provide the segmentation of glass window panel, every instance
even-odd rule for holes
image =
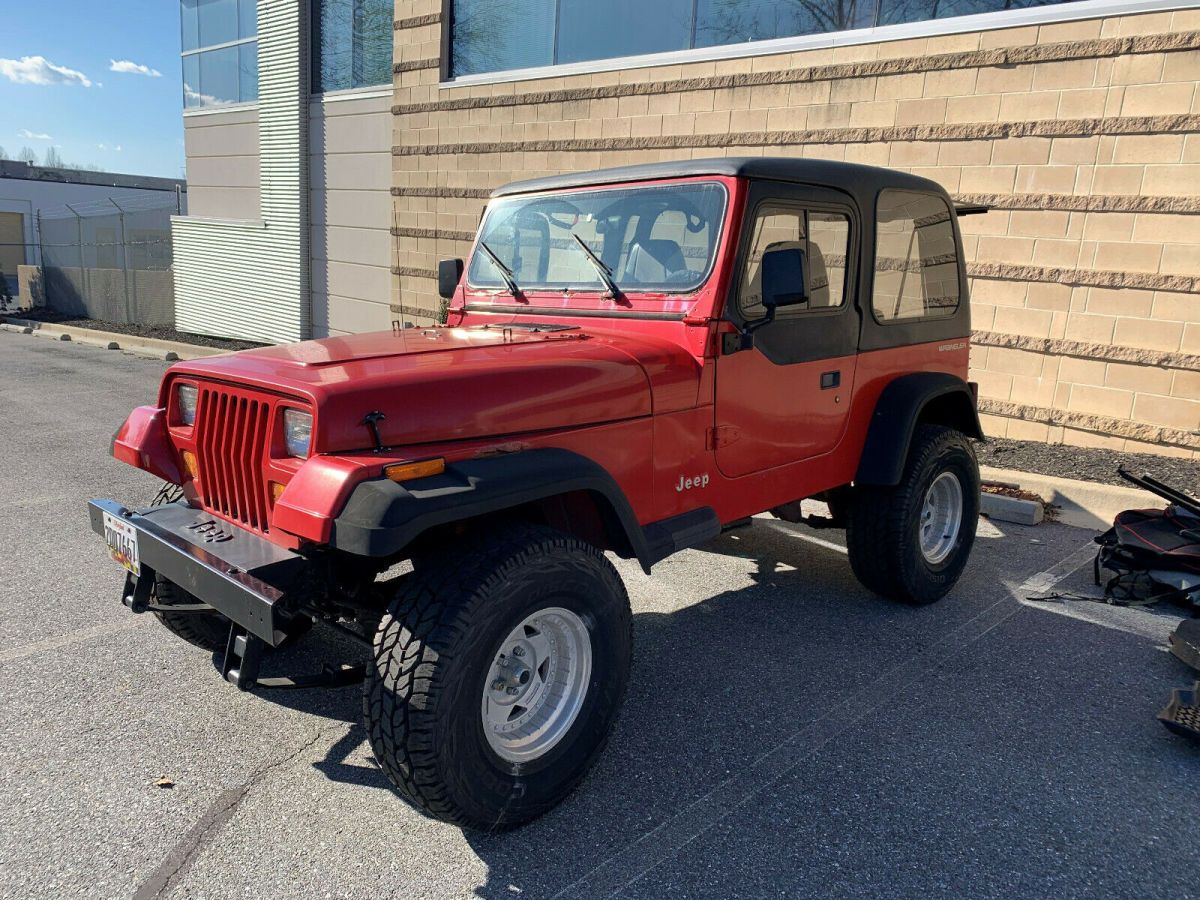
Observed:
[[[354,60],[351,87],[392,84],[392,63],[394,7],[392,0],[356,0],[354,5],[352,38]]]
[[[198,54],[200,64],[200,105],[212,105],[238,102],[238,46],[206,51]]]
[[[238,17],[237,0],[198,0],[197,6],[199,35],[199,46],[205,47],[237,40],[238,36]]]
[[[388,0],[321,0],[313,9],[312,83],[314,93],[367,86],[392,84],[393,6]]]
[[[454,76],[548,65],[553,62],[555,22],[555,0],[453,0],[452,72]]]
[[[560,0],[558,29],[557,62],[564,63],[683,49],[689,48],[691,36],[692,0],[607,0],[601,3],[594,0]]]
[[[617,286],[631,292],[688,292],[699,287],[711,268],[723,216],[726,193],[723,186],[709,182],[681,185],[564,193],[545,196],[501,200],[490,206],[481,228],[481,238],[514,273],[518,284],[526,290],[605,290],[591,262],[575,240],[576,235],[612,270]],[[502,290],[505,285],[485,252],[480,250],[473,255],[468,268],[468,283],[473,287]]]
[[[872,302],[875,317],[882,322],[897,320],[950,315],[957,309],[959,302],[959,279],[952,213],[944,201],[938,196],[909,191],[885,190],[880,195],[877,206],[875,265]]]
[[[313,92],[317,93],[349,87],[352,58],[352,37],[349,25],[352,18],[353,0],[322,0],[313,4],[313,25],[312,72]]]
[[[256,37],[257,33],[257,5],[256,0],[239,0],[239,37],[243,38]]]
[[[695,46],[712,46],[866,27],[874,25],[875,0],[697,0]]]
[[[198,14],[197,10],[198,0],[181,0],[181,44],[183,52],[199,48]]]
[[[881,0],[879,19],[879,25],[887,25],[1022,8],[1050,5],[1062,0]]]
[[[244,103],[258,100],[257,59],[257,42],[238,45],[238,64],[239,100]]]
[[[744,317],[750,320],[762,318],[767,313],[762,304],[762,257],[769,251],[795,249],[802,254],[806,284],[803,289],[808,298],[807,304],[779,308],[777,315],[783,317],[808,310],[842,306],[845,295],[845,278],[850,232],[849,219],[841,214],[786,206],[764,205],[757,213],[749,256],[742,274],[739,290],[739,307]]]
[[[185,108],[192,108],[202,106],[202,96],[200,92],[199,67],[199,55],[189,55],[182,58],[183,78],[183,96]]]

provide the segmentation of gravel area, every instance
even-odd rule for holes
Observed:
[[[1121,464],[1136,475],[1147,473],[1177,488],[1196,493],[1200,485],[1200,460],[1188,460],[1142,453],[1126,453],[1110,450],[996,438],[976,445],[979,464],[1040,474],[1129,487],[1133,487],[1116,472]]]
[[[46,309],[31,309],[14,313],[15,317],[52,324],[66,325],[153,339],[173,341],[227,350],[240,350],[266,346],[259,343],[206,336],[180,332],[169,326],[116,323],[69,315]]]

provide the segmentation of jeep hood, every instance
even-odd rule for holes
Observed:
[[[324,339],[253,350],[177,364],[169,373],[242,384],[307,400],[316,410],[315,452],[332,453],[366,449],[373,445],[363,417],[377,410],[385,415],[377,424],[383,444],[393,447],[563,429],[652,415],[658,409],[694,404],[699,380],[699,363],[678,345],[664,340],[575,327],[514,325],[416,329]]]

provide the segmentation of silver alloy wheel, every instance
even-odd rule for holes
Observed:
[[[926,561],[931,565],[940,564],[949,556],[957,542],[963,519],[963,490],[957,476],[950,472],[943,472],[932,483],[926,493],[920,515],[919,528],[920,549]]]
[[[496,754],[509,762],[527,762],[543,756],[562,739],[574,723],[586,697],[592,669],[592,646],[587,626],[577,614],[564,608],[552,607],[535,612],[513,629],[501,644],[483,685],[481,715],[487,741]]]

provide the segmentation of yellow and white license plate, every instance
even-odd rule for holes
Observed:
[[[105,538],[111,557],[136,576],[140,574],[140,563],[138,549],[137,531],[131,524],[109,513],[103,512],[103,522]]]

